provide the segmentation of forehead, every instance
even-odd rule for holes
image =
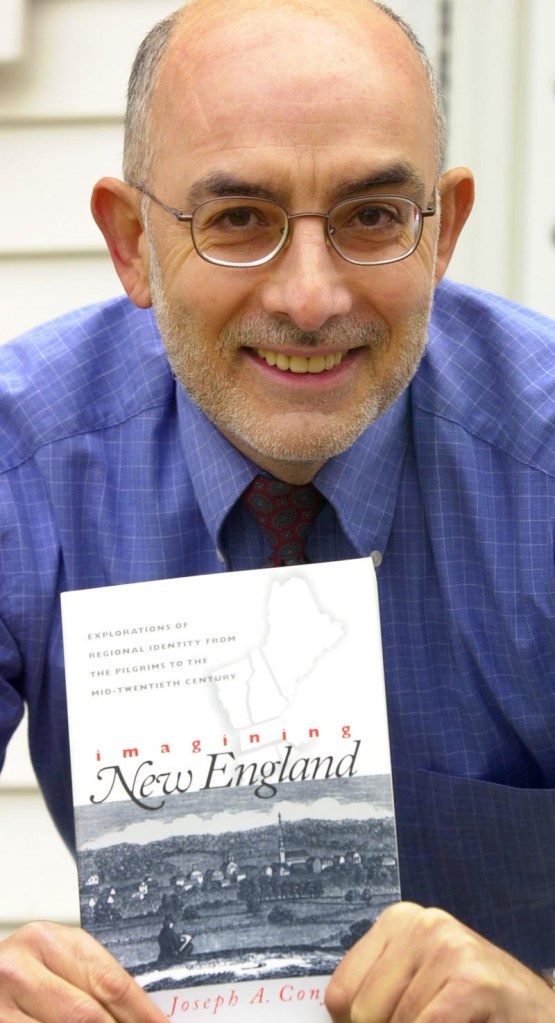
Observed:
[[[339,187],[342,179],[363,178],[390,166],[405,165],[432,188],[435,175],[435,128],[429,85],[419,60],[401,29],[365,0],[334,9],[330,15],[294,4],[242,8],[230,24],[209,1],[199,5],[196,16],[185,20],[170,46],[161,68],[152,108],[156,155],[153,177],[176,202],[178,188],[184,196],[197,182],[221,175],[246,181],[272,180],[279,194],[306,188],[308,193]]]

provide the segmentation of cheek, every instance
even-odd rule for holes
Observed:
[[[172,227],[171,232],[166,232],[155,242],[151,241],[154,255],[164,282],[164,286],[167,291],[173,289],[180,277],[186,273],[189,267],[195,263],[196,253],[189,236]]]
[[[171,300],[187,312],[193,314],[210,328],[219,329],[235,318],[240,312],[245,312],[252,300],[255,288],[252,281],[247,277],[248,271],[219,267],[207,263],[198,257],[193,257],[175,276],[171,284]]]
[[[433,282],[432,260],[429,253],[425,253],[425,259],[421,258],[418,251],[402,262],[369,269],[376,275],[367,294],[377,310],[392,329],[423,310],[428,308],[431,298]]]

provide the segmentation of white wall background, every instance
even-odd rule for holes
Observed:
[[[120,174],[120,127],[128,69],[137,46],[147,29],[176,5],[166,0],[0,0],[0,307],[3,312],[0,341],[75,306],[116,294],[121,290],[87,207],[93,182],[104,173]],[[451,132],[450,162],[469,164],[477,178],[477,207],[453,263],[451,277],[493,290],[555,316],[555,192],[552,181],[555,158],[555,0],[390,0],[392,6],[411,22],[448,79]],[[0,937],[28,919],[39,917],[77,923],[78,910],[75,870],[42,805],[28,761],[23,728],[11,745],[0,785]]]
[[[118,294],[121,289],[89,211],[91,185],[104,173],[120,175],[121,122],[128,71],[137,46],[149,27],[177,5],[169,0],[0,0],[0,307],[3,313],[0,340],[5,340],[35,324],[75,306]],[[78,923],[77,879],[73,861],[51,823],[38,793],[27,753],[26,731],[22,726],[10,746],[0,785],[0,938],[27,920],[39,918]]]

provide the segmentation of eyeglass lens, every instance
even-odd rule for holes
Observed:
[[[250,264],[270,258],[280,250],[287,236],[289,228],[287,212],[279,205],[268,200],[233,198],[210,199],[195,210],[192,223],[193,237],[198,251],[209,260],[225,264]],[[381,197],[343,201],[332,208],[327,219],[327,229],[330,240],[335,249],[349,260],[368,264],[401,259],[414,248],[421,230],[421,219],[419,207],[406,197]]]

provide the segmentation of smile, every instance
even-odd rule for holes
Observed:
[[[270,350],[257,349],[257,355],[269,365],[282,371],[303,374],[309,373],[318,374],[332,369],[339,365],[346,353],[342,351],[324,356],[322,355],[306,357],[296,355],[290,356]]]

